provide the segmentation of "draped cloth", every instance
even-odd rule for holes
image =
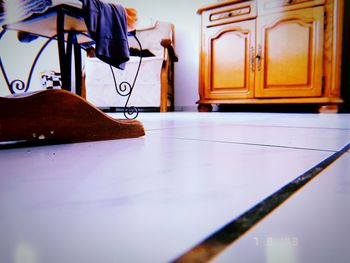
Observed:
[[[125,64],[129,59],[129,50],[126,14],[124,7],[118,4],[106,3],[102,2],[99,0],[83,0],[83,10],[85,22],[89,32],[90,37],[95,41],[96,45],[95,49],[96,57],[110,65],[111,65],[120,69],[125,69]]]

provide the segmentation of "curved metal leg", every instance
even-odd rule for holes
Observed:
[[[2,62],[1,57],[0,58],[0,67],[6,83],[11,94],[15,94],[19,91],[23,92],[27,92],[30,86],[31,79],[37,62],[42,53],[49,44],[56,36],[52,36],[54,37],[48,39],[43,45],[38,52],[33,62],[28,75],[27,83],[24,83],[24,81],[17,79],[14,80],[10,82],[7,75],[6,71]],[[0,34],[0,41],[2,37],[6,32],[5,28]]]
[[[136,119],[139,113],[139,111],[137,107],[133,106],[128,106],[129,101],[137,79],[140,69],[142,61],[142,55],[141,50],[142,52],[142,47],[140,42],[136,36],[136,33],[132,35],[138,43],[140,51],[140,58],[133,82],[132,84],[126,81],[121,82],[118,86],[112,66],[110,66],[116,90],[119,95],[123,96],[127,96],[127,98],[126,102],[124,106],[124,111],[123,111],[125,118],[130,119]]]

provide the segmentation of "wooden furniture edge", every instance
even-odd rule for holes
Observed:
[[[20,96],[0,97],[0,141],[16,141],[20,140],[31,141],[66,142],[68,143],[131,138],[139,137],[145,135],[145,131],[141,122],[137,120],[119,119],[114,119],[109,116],[79,96],[70,92],[59,89],[46,90]]]

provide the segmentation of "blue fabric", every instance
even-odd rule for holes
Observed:
[[[95,49],[96,57],[110,65],[111,65],[120,69],[125,69],[125,64],[129,59],[129,46],[127,37],[128,37],[126,14],[124,7],[118,4],[104,3],[99,0],[83,0],[83,9],[85,22],[91,38],[95,41],[96,45]]]

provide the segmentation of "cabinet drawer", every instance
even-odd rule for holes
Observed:
[[[259,0],[258,3],[258,13],[260,14],[264,14],[283,11],[293,10],[310,7],[324,4],[325,0]]]
[[[223,12],[216,13],[212,13],[209,18],[210,21],[223,20],[221,19],[233,18],[244,15],[250,14],[251,10],[251,8],[249,7],[243,7],[239,8],[234,8],[227,10]]]
[[[255,1],[249,1],[240,3],[223,6],[211,9],[212,10],[206,10],[203,14],[204,23],[209,27],[211,26],[215,26],[223,24],[245,20],[256,17],[256,10]]]

